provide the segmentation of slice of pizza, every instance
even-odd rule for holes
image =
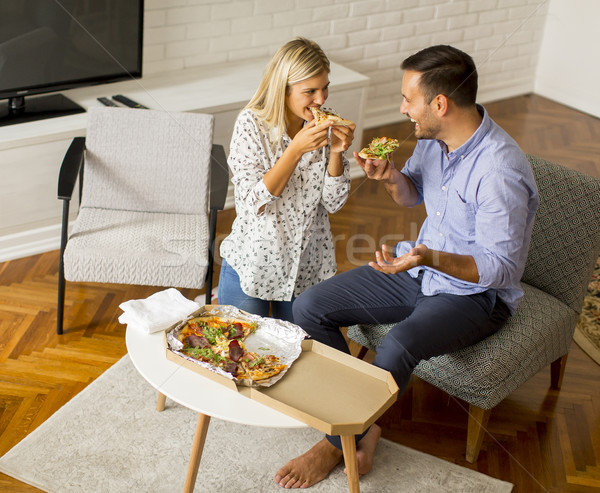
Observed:
[[[180,331],[178,339],[183,342],[188,335],[193,334],[206,337],[211,344],[220,339],[244,339],[254,332],[257,327],[256,323],[253,323],[242,320],[213,316],[207,317],[197,317],[189,320],[185,327]]]
[[[246,351],[238,362],[238,368],[237,379],[246,379],[254,381],[258,381],[273,377],[288,367],[287,365],[281,364],[279,358],[273,355],[259,355],[256,353]]]
[[[344,126],[348,126],[354,124],[352,121],[345,119],[334,113],[317,107],[309,107],[314,117],[316,126],[329,121],[333,121],[333,125]]]
[[[233,360],[214,351],[212,347],[190,347],[187,343],[182,350],[182,353],[199,361],[203,361],[232,374],[233,376],[237,376],[238,363]]]
[[[371,159],[386,160],[389,154],[390,154],[399,147],[399,143],[397,139],[395,139],[384,137],[377,137],[372,140],[368,147],[363,148],[358,154],[364,159]]]

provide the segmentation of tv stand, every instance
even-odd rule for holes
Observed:
[[[23,123],[55,117],[66,116],[85,112],[85,109],[73,101],[61,94],[46,95],[48,96],[30,97],[26,98],[22,96],[10,98],[6,101],[0,102],[0,126]]]

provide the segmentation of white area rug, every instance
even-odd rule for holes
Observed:
[[[155,410],[157,392],[135,371],[129,357],[125,356],[0,459],[0,471],[48,492],[107,493],[170,493],[182,490],[197,418],[196,413],[167,400],[167,408],[161,414]],[[285,491],[273,482],[273,475],[281,465],[306,450],[322,437],[321,433],[311,429],[276,429],[243,426],[212,418],[200,466],[195,492],[280,492]],[[379,445],[372,472],[360,480],[361,493],[438,492],[508,493],[513,485],[382,439]],[[341,464],[323,481],[312,487],[309,491],[338,493],[349,490]]]

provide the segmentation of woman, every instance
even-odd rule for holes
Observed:
[[[316,42],[297,37],[280,48],[268,64],[258,89],[235,123],[228,162],[235,191],[236,218],[231,233],[221,244],[220,253],[223,259],[218,290],[218,303],[232,305],[255,314],[293,321],[291,306],[295,297],[309,287],[335,274],[336,268],[333,244],[328,215],[340,209],[348,197],[350,185],[348,162],[342,154],[352,144],[354,127],[316,125],[309,107],[320,107],[328,97],[330,62]]]

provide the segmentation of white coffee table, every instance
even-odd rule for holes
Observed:
[[[306,424],[251,399],[171,361],[166,358],[162,332],[147,335],[135,329],[126,330],[126,344],[132,362],[141,375],[160,393],[157,408],[160,412],[164,407],[164,395],[178,403],[199,413],[191,454],[185,481],[184,492],[188,493],[193,491],[204,444],[211,417],[242,424],[265,427],[292,428],[306,427]],[[356,456],[356,449],[353,435],[344,435],[342,439],[343,450],[349,485],[351,493],[359,492],[359,483]]]

